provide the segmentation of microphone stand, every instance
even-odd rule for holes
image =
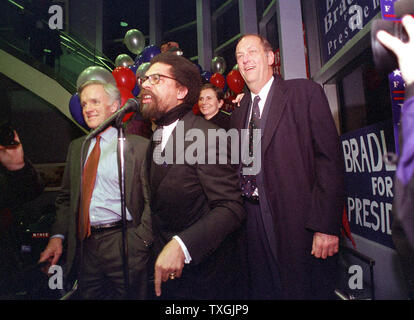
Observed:
[[[121,205],[122,229],[122,244],[123,250],[122,254],[123,262],[123,268],[125,289],[125,293],[126,299],[129,295],[129,287],[130,289],[129,279],[128,249],[127,230],[126,208],[125,185],[125,142],[126,140],[125,135],[125,131],[121,116],[115,121],[114,125],[118,130],[118,142],[117,146],[118,166],[119,183],[120,187]]]

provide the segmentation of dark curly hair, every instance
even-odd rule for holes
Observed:
[[[187,88],[188,92],[183,102],[191,105],[191,106],[195,104],[198,100],[200,90],[202,83],[200,74],[199,69],[196,65],[186,58],[167,51],[168,52],[161,53],[157,55],[151,59],[150,66],[156,63],[162,63],[170,66],[172,75],[177,81],[181,85]]]

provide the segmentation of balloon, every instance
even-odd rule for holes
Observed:
[[[69,109],[71,114],[73,118],[78,124],[84,128],[89,130],[89,128],[86,123],[83,116],[82,109],[79,96],[76,92],[71,98],[69,104]]]
[[[115,79],[117,87],[120,88],[125,88],[131,91],[134,89],[136,83],[136,79],[135,75],[129,68],[125,67],[117,67],[113,70],[112,74]]]
[[[131,70],[135,75],[138,68],[138,65],[134,64],[127,67],[130,69],[131,69]]]
[[[134,61],[137,66],[138,64],[138,66],[142,64],[142,54],[138,55],[137,55]]]
[[[116,83],[115,79],[109,70],[99,66],[90,66],[83,70],[78,77],[77,82],[77,90],[83,84],[87,81],[94,80],[99,80],[105,83],[112,83],[116,87]]]
[[[219,56],[217,56],[213,58],[211,64],[211,71],[214,73],[218,73],[222,74],[225,72],[226,68],[226,64],[224,58]]]
[[[201,113],[199,107],[198,102],[196,102],[193,106],[192,110],[195,115],[197,115]]]
[[[140,88],[137,84],[132,91],[133,96],[136,97],[139,95],[140,91]]]
[[[208,82],[206,83],[210,82],[210,77],[211,79],[212,73],[209,71],[203,71],[201,74],[201,75],[203,82]]]
[[[131,29],[125,34],[124,39],[124,43],[130,52],[134,53],[135,54],[140,54],[145,46],[145,36],[139,30],[135,29]]]
[[[121,94],[121,106],[123,106],[129,98],[134,98],[134,96],[131,91],[123,87],[119,88],[118,88]],[[134,113],[135,112],[130,112],[125,115],[123,119],[123,122],[126,122]]]
[[[136,75],[137,78],[141,78],[145,76],[146,71],[149,69],[150,63],[151,62],[145,62],[143,63],[139,66],[137,70]]]
[[[210,83],[211,83],[217,87],[224,89],[225,85],[225,80],[223,75],[217,72],[213,74],[210,79]]]
[[[154,45],[149,45],[151,46],[147,46],[142,53],[142,62],[150,62],[152,58],[161,53],[160,48]]]
[[[125,54],[119,54],[115,60],[115,65],[116,67],[121,66],[127,67],[134,64],[134,61],[129,55]]]
[[[245,84],[244,80],[241,75],[239,71],[234,69],[228,73],[227,78],[227,83],[229,87],[234,93],[238,94],[242,92],[243,92],[244,84]]]

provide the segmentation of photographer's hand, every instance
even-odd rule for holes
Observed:
[[[25,164],[24,161],[24,154],[22,145],[19,143],[18,145],[12,146],[7,146],[7,147],[0,145],[0,164],[2,164],[6,169],[10,171],[14,171],[19,170],[23,168]],[[20,142],[18,135],[14,130],[15,136],[15,141]]]
[[[402,20],[402,23],[405,28],[409,36],[409,40],[406,44],[397,38],[382,30],[377,33],[377,39],[386,47],[394,52],[398,59],[400,69],[404,80],[407,86],[414,83],[414,22],[414,18],[409,15],[405,15]]]

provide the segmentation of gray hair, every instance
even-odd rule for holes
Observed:
[[[88,80],[79,87],[78,91],[78,95],[80,96],[83,90],[87,87],[91,85],[102,85],[103,88],[110,98],[111,102],[112,103],[116,101],[121,107],[121,94],[119,90],[116,86],[111,83],[109,83],[99,80]]]

